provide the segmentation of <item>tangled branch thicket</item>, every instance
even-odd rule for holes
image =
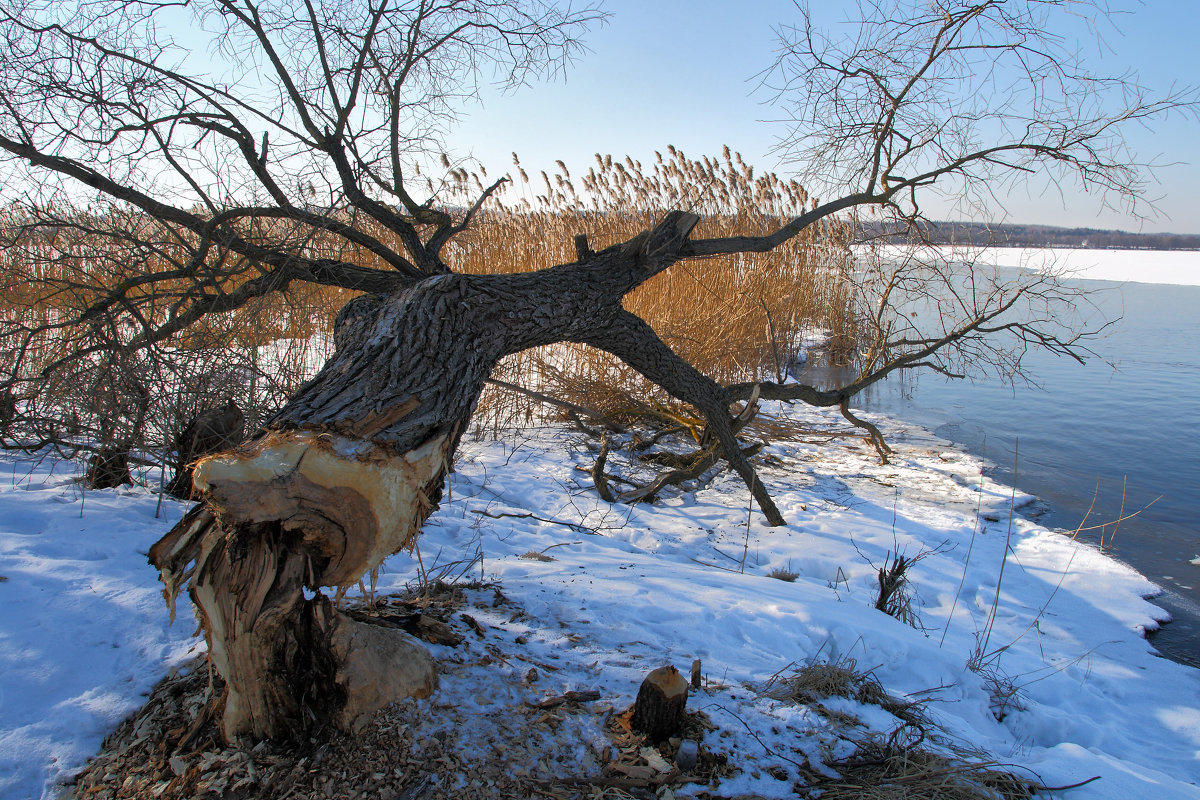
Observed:
[[[161,341],[145,341],[141,332],[175,322],[200,290],[232,297],[257,271],[235,254],[200,278],[187,270],[194,248],[138,212],[111,206],[102,212],[63,208],[59,225],[29,220],[13,205],[0,218],[0,365],[3,370],[2,441],[7,447],[56,447],[67,452],[127,451],[148,462],[170,454],[180,432],[197,412],[235,399],[252,427],[262,422],[320,367],[333,348],[332,328],[339,309],[357,293],[341,288],[298,282],[227,312],[208,314]],[[755,171],[727,147],[721,157],[694,160],[670,146],[648,168],[633,160],[598,156],[586,175],[575,177],[560,160],[556,172],[531,179],[515,158],[509,181],[447,250],[447,261],[457,273],[494,274],[535,271],[577,257],[571,246],[602,248],[650,228],[665,208],[685,208],[702,216],[699,229],[708,237],[760,234],[803,212],[813,202],[798,183]],[[629,297],[626,303],[687,360],[722,383],[785,378],[805,338],[823,336],[833,357],[851,351],[856,337],[848,225],[833,223],[812,228],[773,252],[710,257],[660,274]],[[497,367],[495,378],[608,414],[635,413],[668,397],[619,359],[585,345],[566,343],[516,354]],[[530,396],[491,386],[476,412],[477,432],[498,431],[545,418],[547,407]],[[301,252],[379,269],[378,256],[339,237],[309,233]],[[465,203],[489,178],[483,170],[451,170],[450,183],[429,188],[448,204]],[[387,245],[395,235],[368,221],[350,220]],[[138,283],[136,275],[160,276],[155,282]]]

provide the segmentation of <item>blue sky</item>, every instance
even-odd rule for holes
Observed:
[[[506,170],[515,150],[526,167],[550,167],[557,157],[585,169],[597,152],[647,159],[670,143],[692,156],[718,154],[724,143],[741,152],[749,163],[786,174],[770,151],[782,127],[767,121],[776,115],[753,77],[771,63],[775,46],[774,25],[798,18],[791,0],[745,0],[736,3],[711,0],[606,0],[604,7],[613,14],[607,25],[592,32],[587,41],[591,51],[579,59],[564,79],[535,85],[508,96],[485,94],[483,107],[472,108],[448,141],[457,155],[473,155],[493,172]],[[1142,221],[1124,214],[1103,211],[1097,197],[1044,191],[1042,186],[1008,197],[1008,221],[1200,234],[1200,122],[1178,115],[1129,137],[1140,158],[1179,163],[1157,170],[1158,183],[1150,189],[1164,216]],[[1200,80],[1200,71],[1195,67],[1200,29],[1200,3],[1195,0],[1115,0],[1113,6],[1129,10],[1101,29],[1109,50],[1098,50],[1094,37],[1083,40],[1102,70],[1111,74],[1134,69],[1145,83],[1159,90]],[[821,13],[834,22],[853,4],[829,0]]]

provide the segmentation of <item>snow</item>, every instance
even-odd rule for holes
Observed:
[[[155,518],[157,496],[142,488],[81,493],[71,463],[6,456],[0,458],[0,572],[0,609],[0,798],[48,797],[97,750],[103,737],[142,703],[142,695],[173,665],[183,661],[194,644],[190,636],[196,625],[188,609],[169,627],[161,593],[144,553],[181,514],[178,503],[163,503],[174,519]]]
[[[985,251],[984,260],[998,266],[1017,266],[1038,269],[1049,266],[1055,271],[1080,279],[1179,285],[1200,285],[1200,251],[1191,250],[1169,251],[1132,250],[993,248]]]
[[[942,247],[941,252],[983,265],[1043,270],[1078,279],[1178,285],[1200,285],[1200,250],[1178,250],[1174,251],[1003,247],[975,248]],[[909,250],[900,246],[883,247],[884,254],[901,255]]]
[[[760,473],[790,524],[768,529],[731,472],[664,494],[654,505],[612,506],[596,497],[586,472],[596,454],[579,435],[556,426],[527,430],[501,441],[463,442],[447,500],[428,523],[419,543],[425,567],[431,574],[495,581],[514,606],[470,610],[495,638],[522,641],[527,660],[553,665],[532,688],[518,679],[522,665],[479,667],[465,662],[446,671],[430,709],[487,707],[595,687],[615,709],[628,706],[647,671],[670,662],[685,672],[697,658],[714,686],[690,699],[721,729],[705,746],[721,749],[743,772],[721,783],[721,795],[790,796],[792,780],[778,781],[764,770],[839,747],[834,737],[820,738],[817,714],[761,695],[769,677],[813,660],[852,661],[898,698],[927,698],[925,712],[945,737],[1057,787],[1097,779],[1069,793],[1070,798],[1200,798],[1200,672],[1158,657],[1142,633],[1165,621],[1166,613],[1144,599],[1158,590],[1149,580],[1085,544],[1020,515],[1032,500],[986,478],[980,462],[920,429],[878,418],[897,453],[885,467],[857,441],[800,435],[774,440],[760,457]],[[172,627],[144,551],[185,511],[182,503],[163,501],[146,488],[80,493],[69,464],[0,456],[0,650],[0,798],[53,797],[157,679],[197,650],[193,622],[183,605]],[[910,572],[921,631],[873,609],[877,569],[895,552],[923,556]],[[860,718],[860,733],[890,731],[898,721],[879,708],[841,699],[827,704]],[[578,742],[579,765],[602,733],[602,719],[581,717],[555,734]],[[416,560],[402,553],[386,562],[378,591],[396,590],[417,578]],[[832,427],[835,418],[819,410],[776,410],[810,429]],[[468,747],[496,748],[504,731],[482,725],[462,738]],[[766,576],[777,567],[799,574],[793,583]],[[521,558],[541,550],[554,561]]]

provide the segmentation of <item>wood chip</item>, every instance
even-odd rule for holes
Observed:
[[[598,700],[601,696],[598,690],[585,690],[583,691],[569,691],[560,696],[547,698],[537,702],[526,701],[526,704],[532,708],[545,709],[555,708],[567,703],[572,703],[576,704]]]
[[[465,613],[461,613],[459,618],[468,624],[480,639],[485,638],[485,631],[481,624],[473,617]]]
[[[444,651],[440,657],[442,672],[468,679],[466,698],[478,697],[478,704],[447,695],[432,704],[400,703],[382,710],[355,736],[327,731],[302,744],[260,743],[252,751],[217,744],[220,712],[206,714],[214,695],[219,699],[225,688],[218,675],[209,695],[209,671],[205,663],[170,676],[157,686],[144,707],[115,731],[96,760],[75,779],[74,797],[155,800],[210,800],[236,794],[247,800],[325,800],[330,797],[387,800],[503,800],[515,797],[560,797],[566,800],[598,800],[597,789],[610,798],[629,796],[623,790],[675,782],[679,773],[661,772],[661,763],[650,766],[640,752],[642,737],[631,737],[621,753],[609,719],[597,715],[597,708],[612,711],[596,689],[577,689],[520,703],[515,715],[507,693],[490,693],[482,686],[494,686],[509,693],[528,692],[531,679],[545,685],[557,667],[539,662],[511,642],[516,631],[499,635],[494,631],[476,651]],[[476,596],[459,590],[433,595],[423,613],[430,619],[450,621],[460,635],[476,628],[460,612]],[[385,601],[381,615],[415,622],[422,612],[419,606]],[[484,649],[492,663],[511,663],[512,670],[487,669],[476,660]],[[186,736],[197,733],[189,749],[183,751],[170,736]],[[605,763],[621,763],[622,770],[605,770]],[[486,676],[489,683],[474,683],[472,676]],[[564,718],[571,713],[581,715],[568,723]],[[489,626],[475,620],[486,634]]]
[[[456,647],[462,642],[462,637],[457,634],[446,624],[429,615],[422,614],[417,621],[418,635],[423,639],[431,643]]]
[[[617,762],[610,764],[606,769],[624,776],[631,779],[641,781],[648,781],[654,778],[659,773],[652,767],[645,765],[637,765]]]
[[[671,771],[672,767],[661,755],[655,748],[649,747],[640,748],[639,755],[648,763],[646,764],[659,773],[667,773]]]

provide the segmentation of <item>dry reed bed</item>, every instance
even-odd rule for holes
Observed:
[[[596,165],[578,179],[582,191],[577,191],[572,175],[560,160],[557,172],[530,179],[513,155],[516,176],[508,192],[501,195],[502,209],[488,214],[455,243],[454,263],[461,271],[482,274],[518,272],[574,260],[573,236],[585,233],[594,251],[625,240],[652,226],[665,208],[682,208],[702,215],[693,238],[763,234],[804,211],[812,200],[799,184],[768,174],[755,177],[754,170],[726,148],[721,159],[692,160],[670,146],[649,168],[634,160],[596,156]],[[701,371],[721,382],[783,378],[801,340],[817,331],[827,337],[834,356],[847,354],[856,338],[848,228],[833,224],[808,230],[772,253],[716,257],[681,263],[652,279],[626,298],[625,307],[647,320],[667,343]],[[669,398],[614,357],[583,345],[564,344],[516,355],[500,365],[495,376],[607,413],[618,414],[644,407],[647,398],[664,404]],[[492,392],[481,404],[481,428],[519,424],[537,414],[526,399]],[[485,177],[459,172],[460,191],[481,186]]]
[[[186,269],[194,244],[127,209],[109,208],[103,213],[123,216],[122,225],[154,246],[136,247],[132,237],[101,237],[82,211],[64,212],[62,226],[30,230],[11,208],[0,222],[0,364],[28,418],[59,422],[63,435],[126,443],[151,451],[163,448],[194,412],[236,396],[252,423],[264,418],[310,375],[327,350],[333,318],[353,292],[301,283],[227,313],[211,315],[160,345],[139,352],[120,348],[145,328],[172,319],[194,291],[230,292],[261,271],[233,255],[210,265],[214,272],[203,280]],[[515,158],[509,181],[469,228],[445,249],[450,268],[475,275],[529,271],[575,260],[574,235],[585,234],[596,251],[650,228],[666,209],[682,208],[702,215],[695,238],[765,233],[815,202],[797,183],[755,171],[727,148],[721,158],[692,160],[671,146],[650,165],[598,156],[586,175],[573,177],[564,163],[531,179]],[[775,252],[703,259],[678,264],[634,292],[625,303],[696,367],[721,382],[782,377],[802,337],[818,330],[828,336],[833,352],[848,352],[855,338],[847,228],[832,224],[804,232]],[[643,398],[668,399],[617,359],[582,345],[560,345],[515,355],[498,367],[496,377],[608,412],[628,410]],[[385,269],[376,256],[332,235],[279,222],[245,224],[242,235],[270,243],[290,242],[299,252]],[[528,397],[490,390],[479,406],[479,428],[496,430],[542,418],[545,410]],[[437,191],[447,208],[464,208],[490,178],[484,171],[451,170]],[[394,235],[370,223],[359,225],[399,251]],[[137,275],[167,272],[174,277],[159,283],[138,283]],[[112,302],[84,325],[77,320],[106,297]]]

